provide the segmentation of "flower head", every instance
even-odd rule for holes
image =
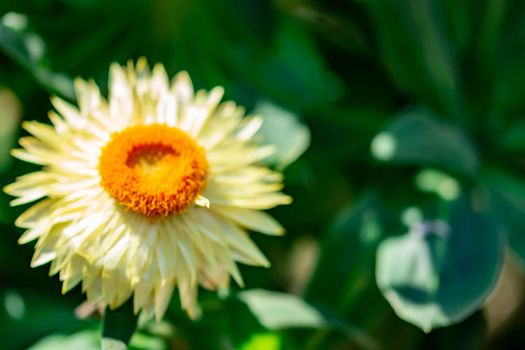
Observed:
[[[157,64],[151,72],[145,59],[124,67],[115,64],[110,67],[109,97],[106,101],[94,83],[76,79],[75,84],[78,108],[58,98],[51,99],[56,111],[48,113],[53,126],[33,121],[22,125],[31,135],[20,139],[21,149],[13,150],[13,155],[22,160],[44,166],[42,170],[22,176],[4,190],[16,198],[11,205],[20,205],[39,200],[16,220],[16,225],[27,229],[18,242],[22,244],[37,239],[32,267],[51,262],[50,274],[59,273],[64,293],[80,283],[89,300],[115,309],[132,296],[135,312],[160,319],[165,312],[173,291],[177,286],[182,306],[192,318],[198,316],[197,294],[199,285],[212,290],[228,287],[231,275],[241,286],[242,282],[236,262],[268,267],[268,261],[249,238],[247,229],[269,234],[281,234],[284,230],[275,220],[260,210],[291,202],[291,198],[281,193],[282,175],[262,165],[260,161],[272,153],[274,148],[259,143],[256,133],[262,122],[259,117],[244,117],[244,110],[232,102],[221,102],[223,88],[194,92],[189,76],[183,71],[170,82],[163,67]]]

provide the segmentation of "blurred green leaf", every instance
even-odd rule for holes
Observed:
[[[69,99],[74,101],[73,84],[70,78],[63,74],[55,73],[50,70],[46,63],[45,48],[45,43],[41,37],[28,29],[28,21],[27,17],[19,13],[9,12],[0,19],[0,48],[15,61],[29,71],[40,84],[51,91]]]
[[[266,332],[268,333],[264,333],[254,334],[247,342],[242,345],[241,350],[278,350],[282,348],[282,339],[278,334]]]
[[[28,349],[31,350],[69,350],[73,349],[78,350],[100,350],[100,340],[98,332],[95,330],[85,330],[68,336],[66,335],[51,335],[44,338]]]
[[[424,165],[437,167],[465,176],[474,176],[479,166],[478,156],[469,139],[457,128],[437,119],[430,111],[418,107],[401,113],[385,126],[381,132],[373,139],[371,147],[372,154],[379,160],[396,164]]]
[[[294,205],[283,207],[278,209],[281,214],[289,223],[286,230],[298,230],[298,232],[317,232],[326,226],[326,222],[334,216],[334,212],[338,211],[350,200],[352,192],[345,175],[335,164],[324,157],[318,157],[314,158],[312,152],[307,152],[305,155],[285,169],[285,175],[287,184],[286,192],[292,196],[294,200]],[[323,203],[323,205],[311,205],[316,202]]]
[[[168,349],[165,341],[157,336],[146,334],[138,332],[135,332],[132,337],[130,341],[129,348],[131,350],[164,350]]]
[[[349,203],[337,216],[335,222],[330,225],[322,241],[320,256],[316,267],[305,292],[305,297],[307,301],[322,308],[327,309],[355,325],[372,333],[386,348],[397,349],[403,349],[412,347],[417,335],[412,328],[400,322],[384,299],[377,287],[374,274],[374,269],[377,245],[384,239],[384,227],[388,226],[392,230],[394,226],[390,223],[390,218],[382,207],[382,202],[376,193],[371,192],[365,195],[358,200]],[[324,340],[317,340],[320,348],[327,345],[330,340],[329,336]],[[393,336],[398,340],[395,347],[388,342]],[[336,280],[337,287],[333,287]]]
[[[432,169],[424,169],[416,174],[415,181],[416,185],[421,191],[425,192],[434,193],[442,199],[446,201],[453,201],[457,199],[460,194],[461,188],[457,180],[450,176],[442,172]]]
[[[377,245],[383,237],[382,226],[379,216],[377,198],[373,195],[368,195],[356,203],[347,206],[338,216],[336,221],[329,229],[322,243],[321,255],[314,273],[306,291],[307,299],[326,306],[337,312],[345,313],[357,298],[361,289],[365,287],[368,281],[373,281],[373,272],[370,268],[375,258],[375,250]],[[328,288],[335,280],[344,283],[337,288]]]
[[[495,170],[485,173],[485,182],[492,191],[492,208],[494,212],[500,219],[506,231],[509,245],[511,251],[519,261],[521,268],[525,270],[525,184],[523,180],[515,177],[506,172]]]
[[[116,309],[112,310],[108,307],[105,311],[102,326],[102,335],[103,349],[105,350],[104,343],[117,341],[128,344],[136,329],[137,321],[137,315],[134,314],[133,309],[133,301],[130,299]],[[110,347],[106,348],[110,350]]]
[[[28,349],[30,350],[100,350],[100,344],[101,340],[99,331],[95,329],[88,329],[69,335],[55,334],[47,336],[40,340]],[[160,339],[153,336],[139,333],[135,333],[131,340],[129,347],[130,350],[165,350],[166,348],[165,342]],[[112,348],[112,350],[115,350],[119,348]]]
[[[500,22],[493,25],[494,29],[488,28],[495,34],[491,35],[497,40],[494,46],[496,56],[495,61],[491,67],[494,71],[494,87],[490,97],[494,104],[495,109],[506,114],[521,114],[525,105],[525,94],[521,84],[525,78],[525,68],[522,63],[525,58],[525,47],[523,44],[523,35],[525,28],[525,22],[523,19],[525,15],[525,3],[518,1],[497,1],[493,0],[488,3],[492,3],[496,11],[486,13],[488,18],[493,17]]]
[[[503,257],[504,239],[493,220],[484,213],[476,212],[471,206],[467,198],[460,198],[453,207],[448,226],[443,222],[422,222],[405,235],[386,239],[379,247],[377,256],[376,275],[378,286],[397,314],[402,318],[428,332],[434,328],[451,325],[464,319],[478,309],[492,290],[499,274]]]
[[[298,327],[317,328],[327,327],[330,323],[325,318],[321,312],[298,297],[290,294],[275,292],[264,290],[251,290],[239,293],[239,298],[248,305],[250,309],[262,325],[271,330],[275,330]]]
[[[9,349],[25,348],[30,344],[41,337],[52,332],[60,331],[65,332],[75,331],[91,324],[91,322],[77,319],[74,314],[73,307],[62,299],[51,299],[44,294],[35,292],[25,292],[12,289],[0,291],[0,299],[2,307],[0,307],[0,337],[2,340],[2,347]],[[23,337],[15,336],[17,334],[23,334]]]
[[[281,20],[276,26],[273,40],[270,45],[255,48],[250,46],[244,47],[233,46],[228,59],[236,70],[240,71],[263,95],[267,95],[281,104],[300,110],[332,102],[342,95],[344,87],[339,77],[330,70],[314,40],[304,28],[289,20]],[[252,63],[246,66],[245,62]]]
[[[328,329],[340,331],[365,349],[376,349],[378,346],[374,339],[363,331],[354,327],[339,319],[331,317],[299,297],[291,294],[258,289],[240,292],[238,297],[246,304],[257,319],[263,326],[270,330],[278,330],[292,328],[305,328]]]
[[[277,1],[280,7],[291,15],[297,18],[320,34],[324,35],[326,39],[340,46],[346,50],[365,55],[371,54],[371,41],[368,37],[362,22],[363,10],[350,2],[343,4],[339,3],[307,1]]]
[[[437,12],[442,14],[441,17],[443,25],[443,29],[447,34],[447,40],[451,50],[455,55],[466,54],[471,47],[472,43],[475,39],[474,34],[477,25],[480,21],[480,17],[484,9],[480,1],[472,0],[457,1],[453,0],[441,0],[443,1],[434,2]]]
[[[501,136],[498,140],[500,147],[505,151],[513,153],[518,152],[522,153],[525,152],[525,121],[519,121],[512,124]]]
[[[442,12],[438,11],[437,1],[431,0],[413,0],[405,1],[403,6],[396,0],[368,1],[367,3],[377,34],[383,61],[400,87],[423,99],[429,104],[449,115],[456,115],[459,111],[459,97],[458,80],[456,74],[456,57],[450,45],[450,41],[444,28]]]
[[[268,164],[276,165],[282,169],[293,162],[305,152],[310,143],[310,131],[294,114],[269,102],[260,102],[256,107],[253,113],[259,115],[263,118],[263,123],[259,132],[262,135],[264,144],[273,145],[276,147],[276,153],[265,160]]]

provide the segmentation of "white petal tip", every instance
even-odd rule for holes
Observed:
[[[56,258],[56,253],[52,252],[46,252],[48,253],[43,253],[36,256],[37,258],[32,260],[30,266],[33,268],[43,265],[51,261]]]
[[[28,243],[38,238],[38,236],[26,237],[23,236],[19,238],[17,242],[19,245],[23,245]]]
[[[195,205],[202,207],[208,208],[209,210],[210,206],[210,202],[207,198],[203,196],[199,196],[195,201]]]

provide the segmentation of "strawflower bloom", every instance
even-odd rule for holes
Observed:
[[[16,198],[10,204],[20,205],[39,200],[18,218],[15,225],[27,229],[18,242],[22,244],[38,239],[31,265],[35,267],[51,262],[50,275],[58,273],[65,293],[80,283],[89,301],[114,309],[133,296],[134,311],[146,318],[162,318],[176,286],[183,309],[193,318],[199,315],[197,296],[199,286],[212,290],[228,288],[231,276],[239,285],[243,284],[236,263],[268,267],[270,263],[250,239],[247,230],[273,235],[283,234],[283,228],[262,210],[289,203],[292,198],[281,193],[283,176],[260,163],[275,151],[272,146],[262,146],[257,132],[262,122],[260,116],[244,117],[244,110],[231,101],[221,103],[223,88],[194,92],[188,73],[181,72],[170,81],[162,65],[157,65],[151,70],[143,58],[124,67],[114,64],[110,68],[108,100],[102,97],[95,83],[77,79],[74,84],[79,108],[55,97],[51,100],[56,111],[48,112],[52,125],[31,121],[23,123],[23,128],[31,135],[20,139],[21,148],[11,153],[20,160],[44,166],[41,170],[20,177],[3,190]]]

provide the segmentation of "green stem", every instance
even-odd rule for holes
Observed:
[[[118,308],[114,310],[107,308],[104,315],[102,323],[102,329],[103,349],[119,349],[117,348],[125,349],[136,329],[137,323],[137,317],[133,311],[133,300],[130,299]],[[115,344],[121,343],[123,344],[119,346]]]

